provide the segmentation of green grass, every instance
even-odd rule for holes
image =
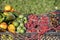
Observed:
[[[23,14],[28,14],[33,13],[37,14],[46,13],[57,9],[56,8],[57,6],[59,10],[60,8],[60,0],[23,0],[25,1],[21,0],[1,0],[0,3],[0,9],[3,9],[6,4],[8,4],[14,7],[14,9],[22,13]]]

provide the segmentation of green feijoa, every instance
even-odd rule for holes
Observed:
[[[19,22],[15,21],[12,23],[15,27],[18,27],[19,26]]]
[[[19,18],[23,18],[24,16],[23,15],[19,15]]]
[[[24,32],[25,34],[25,30],[21,29],[20,28],[19,33],[23,34]]]
[[[20,33],[22,34],[26,31],[20,27],[17,27],[17,33]]]
[[[20,23],[20,26],[24,26],[24,24],[22,23]]]
[[[18,27],[17,28],[17,32],[18,34],[21,28],[20,26]]]
[[[23,22],[26,23],[27,23],[27,19],[26,21]]]
[[[24,21],[20,18],[17,18],[16,21],[20,22]]]
[[[27,18],[25,17],[22,19],[27,20]]]
[[[24,23],[27,23],[27,19],[28,18],[24,17]]]

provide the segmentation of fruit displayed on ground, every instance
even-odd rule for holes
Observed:
[[[38,22],[38,16],[34,14],[32,14],[28,16],[28,21],[25,25],[25,27],[29,29],[29,28],[33,28],[37,26]]]
[[[48,17],[50,17],[50,28],[51,26],[54,30],[59,32],[60,30],[59,31],[60,27],[60,18],[59,20],[60,16],[59,17],[60,13],[60,10],[56,10],[56,11],[49,13],[52,14]]]
[[[7,23],[3,22],[0,24],[0,28],[5,29],[7,29]]]
[[[3,35],[5,34],[1,35],[1,39],[3,40],[13,40],[13,39],[12,35]],[[9,39],[7,39],[7,38],[8,38]]]
[[[17,32],[22,34],[26,32],[26,29],[24,24],[27,23],[27,17],[23,16],[25,15],[20,15],[16,12],[14,12],[14,7],[13,9],[11,5],[6,5],[3,12],[1,13],[0,18],[0,28],[1,28],[12,33],[16,33]]]
[[[48,31],[49,27],[48,29],[49,21],[49,17],[46,15],[40,15],[40,19],[37,15],[34,14],[33,15],[29,15],[28,17],[28,21],[25,25],[26,29],[27,27],[27,32],[31,32],[29,33],[34,32],[38,32],[39,34],[43,34]],[[44,30],[43,31],[43,29],[44,29]]]
[[[5,12],[3,13],[5,16],[5,20],[8,21],[6,20],[10,21],[8,20],[14,20],[15,18],[15,17],[12,12]]]
[[[26,30],[20,27],[17,27],[17,33],[21,33],[21,34],[25,33]]]
[[[15,20],[17,24],[16,27],[17,25],[17,29],[16,29],[18,33],[23,33],[21,34],[25,33],[26,29],[24,25],[26,22],[27,24],[27,18],[23,15],[19,15],[17,19]]]
[[[14,33],[15,33],[15,26],[12,24],[11,23],[8,27],[8,31]]]
[[[12,24],[17,28],[18,27],[20,23],[16,21],[13,21]]]
[[[8,11],[13,12],[14,10],[12,6],[10,5],[6,5],[4,8],[5,11]]]
[[[4,29],[5,30],[10,32],[11,33],[15,34],[16,33],[20,34],[31,33],[38,33],[37,37],[38,36],[39,37],[52,29],[56,31],[55,32],[60,30],[59,27],[60,29],[60,22],[59,24],[60,20],[59,17],[60,19],[60,17],[58,13],[60,13],[59,10],[57,13],[57,11],[49,13],[49,15],[46,14],[45,16],[45,14],[41,15],[37,15],[33,13],[34,14],[28,14],[30,15],[26,14],[18,14],[17,12],[13,11],[15,9],[13,8],[9,5],[8,5],[4,7],[6,8],[4,10],[6,11],[2,11],[4,12],[0,14],[0,28]],[[33,34],[31,37],[35,37]],[[27,15],[27,16],[26,17],[26,15]],[[4,36],[5,38],[5,35]],[[9,36],[9,38],[10,38],[10,37]]]

